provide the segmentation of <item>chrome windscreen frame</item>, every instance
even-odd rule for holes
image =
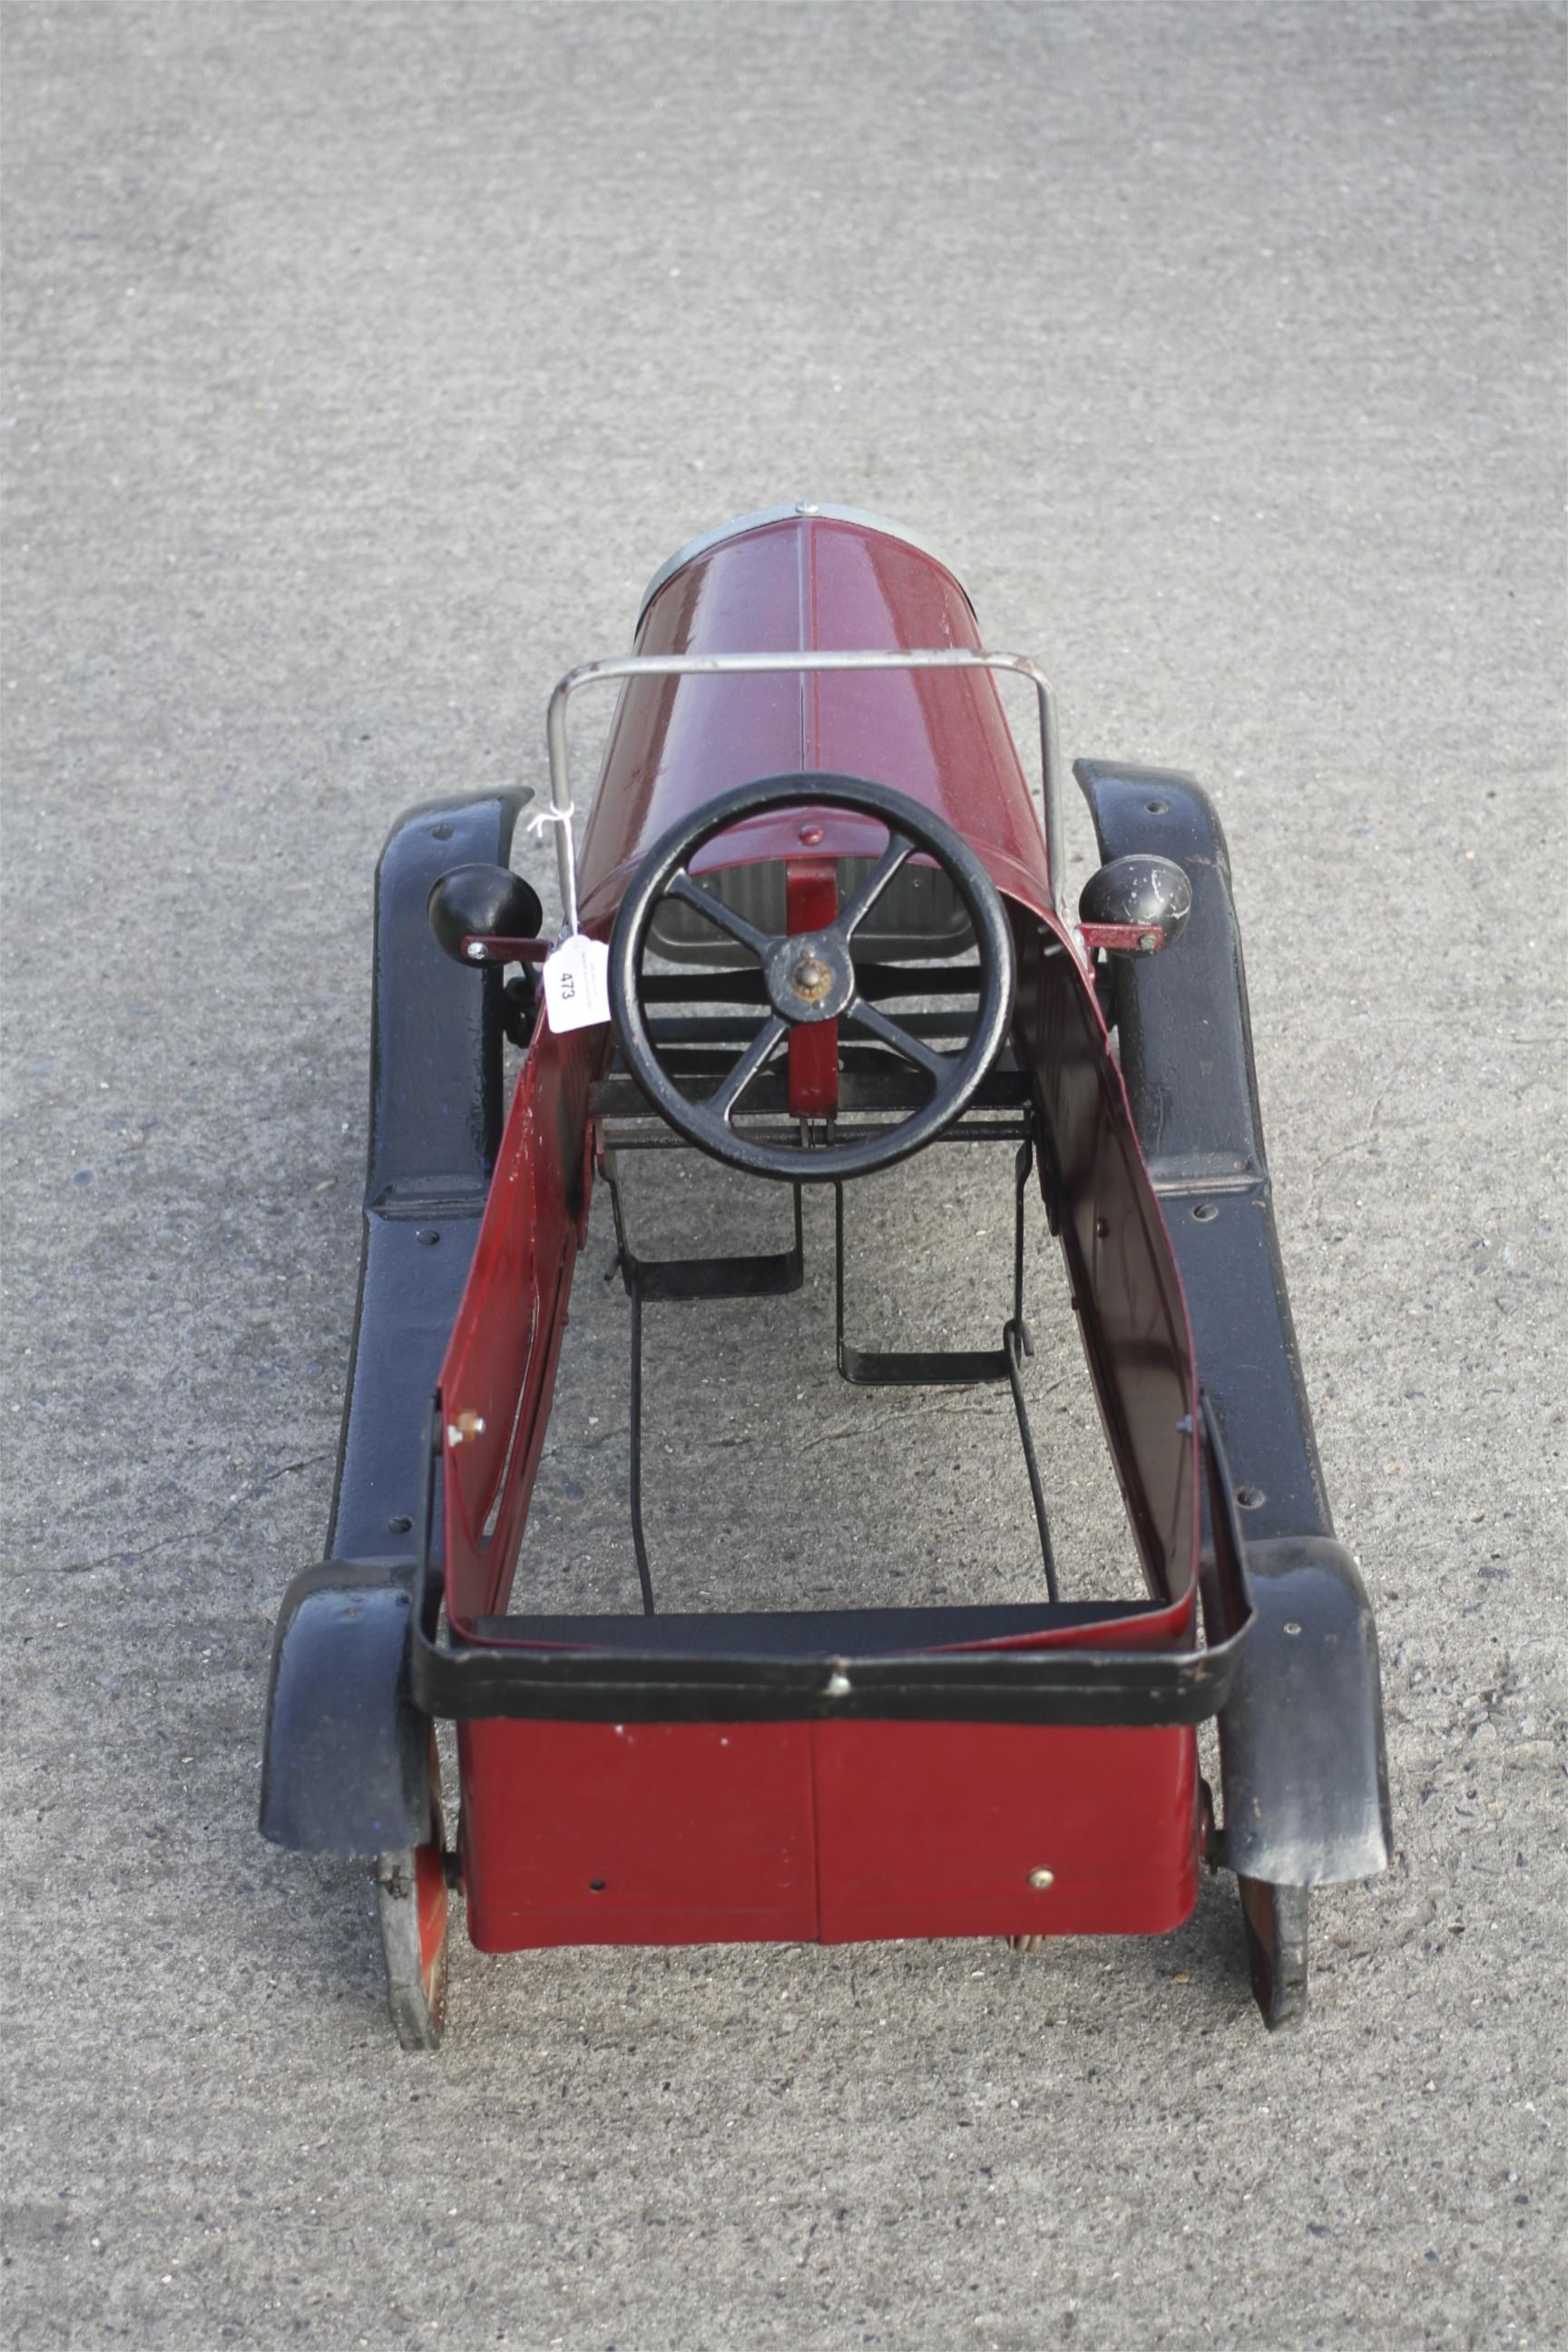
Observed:
[[[800,650],[735,654],[628,656],[602,658],[577,666],[556,682],[548,705],[546,729],[561,900],[568,931],[579,929],[578,901],[566,715],[571,697],[584,686],[649,677],[723,676],[784,673],[833,673],[888,670],[983,670],[1023,676],[1035,687],[1038,709],[1043,835],[1057,914],[1071,928],[1066,904],[1059,761],[1055,692],[1047,676],[1034,661],[1018,654],[948,647],[852,651]]]

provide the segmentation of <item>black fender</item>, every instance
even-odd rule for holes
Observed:
[[[1392,1839],[1375,1626],[1353,1559],[1335,1542],[1278,1243],[1258,1100],[1242,952],[1223,827],[1208,796],[1192,778],[1172,772],[1086,760],[1074,766],[1092,814],[1102,859],[1153,852],[1182,865],[1193,887],[1193,908],[1183,933],[1156,955],[1110,958],[1110,1011],[1136,1132],[1172,1242],[1191,1318],[1201,1381],[1224,1442],[1258,1617],[1220,1726],[1227,1862],[1246,1875],[1281,1885],[1327,1884],[1371,1875],[1387,1864]]]
[[[431,1396],[470,1265],[503,1124],[503,1003],[499,969],[464,969],[441,950],[429,929],[426,908],[434,882],[459,864],[507,864],[522,793],[424,803],[394,824],[376,867],[368,1153],[359,1289],[326,1548],[330,1564],[294,1579],[279,1621],[265,1730],[261,1829],[285,1846],[338,1854],[378,1852],[420,1842],[429,1815],[419,1776],[427,1771],[429,1725],[408,1698],[408,1626]]]
[[[1242,1876],[1303,1887],[1374,1875],[1387,1865],[1392,1840],[1375,1626],[1360,1575],[1345,1548],[1324,1537],[1245,1542],[1245,1567],[1256,1616],[1218,1719],[1225,1817],[1220,1859]]]
[[[414,1702],[410,1675],[415,1574],[407,1562],[331,1562],[298,1574],[288,1589],[276,1628],[268,1696],[260,1812],[262,1835],[289,1849],[343,1856],[371,1856],[413,1847],[426,1840],[430,1818],[429,1722]]]

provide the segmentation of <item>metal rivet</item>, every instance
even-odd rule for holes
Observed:
[[[1236,1500],[1240,1507],[1250,1510],[1259,1507],[1267,1499],[1265,1490],[1254,1486],[1243,1486],[1236,1489]]]
[[[804,1003],[816,1004],[827,995],[833,984],[834,975],[831,967],[817,955],[809,952],[797,961],[789,976],[792,992]]]
[[[1165,800],[1157,798],[1147,801],[1144,804],[1145,812],[1151,814],[1162,814],[1168,812],[1169,803]]]
[[[1286,1634],[1289,1636],[1299,1636],[1302,1630],[1300,1624],[1295,1622],[1288,1622],[1283,1628]]]
[[[1205,1202],[1195,1205],[1192,1213],[1194,1219],[1199,1222],[1211,1222],[1219,1214],[1217,1205],[1211,1202]]]
[[[1055,1885],[1055,1873],[1048,1868],[1041,1866],[1034,1869],[1028,1874],[1028,1885],[1037,1891],[1046,1891]]]
[[[418,1244],[427,1246],[433,1246],[438,1244],[441,1238],[439,1230],[432,1228],[416,1229],[416,1239]]]
[[[451,838],[454,828],[449,824],[442,823],[428,828],[430,837],[439,841],[445,841]]]
[[[814,847],[821,844],[825,836],[825,828],[819,824],[808,824],[799,828],[798,838],[803,846]]]
[[[471,939],[468,943],[466,953],[470,961],[484,961],[486,954],[486,949],[483,941],[479,939]]]
[[[596,1893],[605,1891],[606,1882],[602,1879],[595,1879],[589,1882],[589,1890]]]
[[[395,1515],[386,1521],[388,1531],[395,1533],[406,1533],[412,1530],[413,1521],[409,1517],[402,1515]]]

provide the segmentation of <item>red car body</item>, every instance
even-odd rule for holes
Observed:
[[[462,1884],[471,1940],[490,1952],[547,1945],[1164,1932],[1193,1910],[1201,1854],[1238,1873],[1257,1995],[1271,2025],[1302,2011],[1308,1887],[1381,1869],[1390,1845],[1375,1638],[1355,1564],[1332,1538],[1274,1233],[1225,837],[1202,788],[1169,772],[1079,762],[1105,862],[1071,922],[1051,862],[1060,826],[1047,687],[1030,663],[984,651],[963,586],[933,555],[872,517],[805,506],[748,518],[685,549],[655,578],[631,656],[563,680],[550,709],[554,814],[566,822],[564,695],[595,673],[621,679],[620,698],[579,856],[563,841],[563,904],[593,940],[658,888],[679,827],[713,894],[782,871],[783,935],[826,939],[848,860],[875,861],[907,808],[978,871],[1014,992],[984,1133],[1017,1139],[1018,1287],[1001,1356],[933,1359],[904,1379],[1012,1379],[1052,1598],[1031,1609],[755,1616],[542,1620],[510,1606],[579,1255],[609,1132],[638,1095],[633,1018],[560,1033],[537,1020],[502,1127],[500,971],[544,942],[441,933],[440,895],[476,873],[497,907],[524,887],[506,870],[517,796],[434,803],[399,820],[379,867],[370,1159],[360,1312],[326,1564],[297,1577],[280,1613],[268,1706],[261,1827],[285,1845],[374,1857],[395,2017],[405,2042],[429,2047],[439,2032],[448,1884]],[[1023,1186],[1033,1168],[1055,1233],[1148,1598],[1060,1603],[1021,1384]],[[795,1189],[813,1179],[853,1060],[827,1013],[792,1029],[775,1106],[801,1133]],[[1037,802],[1003,711],[994,668],[1024,669],[1041,691],[1044,793]],[[459,1836],[445,1853],[430,1724],[458,1721]],[[641,1295],[621,1235],[634,1328],[632,1517],[649,1612],[637,1468]],[[1224,1823],[1197,1776],[1196,1724],[1219,1715]],[[712,832],[713,803],[783,777],[789,793]],[[1152,873],[1174,911],[1164,931],[1138,898]],[[656,1297],[708,1297],[682,1261]],[[879,1377],[842,1344],[846,1379]]]
[[[462,1858],[470,1937],[489,1951],[552,1943],[1159,1931],[1177,1926],[1195,1902],[1200,1822],[1194,1728],[938,1723],[601,1724],[479,1720],[460,1726]],[[1008,907],[1017,961],[1016,1051],[1049,1101],[1067,1179],[1152,1605],[1138,1617],[1018,1636],[1014,1645],[1189,1649],[1197,1638],[1197,1379],[1181,1288],[1089,974],[1057,917],[1044,830],[992,677],[981,670],[637,677],[624,688],[580,858],[583,928],[606,938],[628,877],[668,829],[731,785],[778,773],[851,773],[886,782],[944,818],[979,855]],[[602,1028],[556,1037],[541,1024],[515,1096],[467,1290],[439,1376],[442,1417],[482,1421],[483,1434],[444,1453],[445,1610],[455,1643],[505,1612],[548,1414],[555,1362],[594,1176],[590,1087],[607,1055]],[[723,540],[674,570],[647,603],[636,640],[639,656],[981,646],[966,594],[936,559],[888,533],[822,515],[795,514]],[[692,865],[800,859],[802,820],[793,812],[737,825]],[[867,818],[807,809],[813,861],[875,854],[882,836]]]

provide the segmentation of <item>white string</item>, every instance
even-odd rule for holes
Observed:
[[[558,870],[563,905],[564,919],[562,936],[574,935],[578,929],[574,833],[573,825],[574,803],[569,801],[563,806],[547,805],[527,820],[527,829],[536,839],[542,838],[543,828],[553,824],[565,829],[558,838]]]
[[[564,808],[558,808],[553,805],[547,806],[527,820],[527,830],[537,838],[541,837],[545,825],[553,823],[570,824],[574,814],[574,803],[569,802]]]

